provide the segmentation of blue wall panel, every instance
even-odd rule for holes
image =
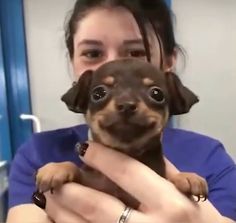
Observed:
[[[5,75],[4,71],[3,60],[2,52],[1,35],[1,28],[0,31],[0,160],[6,160],[10,161],[12,157],[11,151],[10,138],[10,132],[9,123],[7,106],[6,89]]]
[[[20,120],[20,114],[25,113],[31,114],[31,106],[29,92],[26,49],[24,27],[24,23],[23,4],[22,0],[0,0],[0,21],[2,33],[2,37],[3,59],[5,70],[7,86],[8,109],[9,113],[10,121],[10,127],[13,155],[16,150],[32,133],[32,123]]]

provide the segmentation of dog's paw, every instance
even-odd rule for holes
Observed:
[[[79,177],[79,169],[74,163],[70,162],[61,162],[59,163],[49,163],[40,168],[37,172],[35,177],[36,179],[36,185],[39,191],[41,192],[45,192],[49,190],[54,191],[52,190],[59,187],[63,184],[67,182],[77,181]]]
[[[200,201],[202,198],[204,202],[207,199],[208,195],[208,186],[206,180],[200,176],[194,173],[190,173],[183,172],[176,174],[171,180],[171,182],[175,185],[178,190],[187,195],[193,195],[197,197],[199,199],[196,201]]]

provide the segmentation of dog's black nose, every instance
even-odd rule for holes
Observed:
[[[126,115],[130,115],[134,114],[137,110],[137,106],[135,102],[129,101],[128,102],[118,103],[116,105],[117,111],[122,114]]]

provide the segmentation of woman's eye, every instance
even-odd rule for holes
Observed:
[[[97,102],[103,100],[107,97],[108,93],[108,90],[106,86],[100,85],[102,86],[95,87],[92,91],[91,98],[93,102]]]
[[[165,97],[163,91],[158,87],[154,87],[156,86],[150,88],[148,94],[149,92],[149,97],[156,102],[161,103],[163,103],[165,101]]]
[[[86,50],[84,51],[83,51],[81,55],[87,58],[88,59],[96,59],[102,57],[103,54],[101,50]]]
[[[139,49],[137,50],[130,50],[129,52],[129,56],[134,57],[138,57],[136,58],[142,57],[146,57],[146,53],[144,49]]]

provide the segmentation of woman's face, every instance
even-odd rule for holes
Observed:
[[[123,58],[134,57],[142,60],[146,60],[145,48],[144,47],[138,25],[130,12],[124,8],[121,7],[112,9],[100,8],[96,8],[90,11],[78,24],[77,30],[74,36],[74,55],[72,59],[72,63],[75,75],[78,78],[81,73],[88,69],[94,70],[106,62]],[[151,62],[158,67],[160,67],[160,48],[157,40],[153,32],[149,32],[149,40],[151,52]]]

